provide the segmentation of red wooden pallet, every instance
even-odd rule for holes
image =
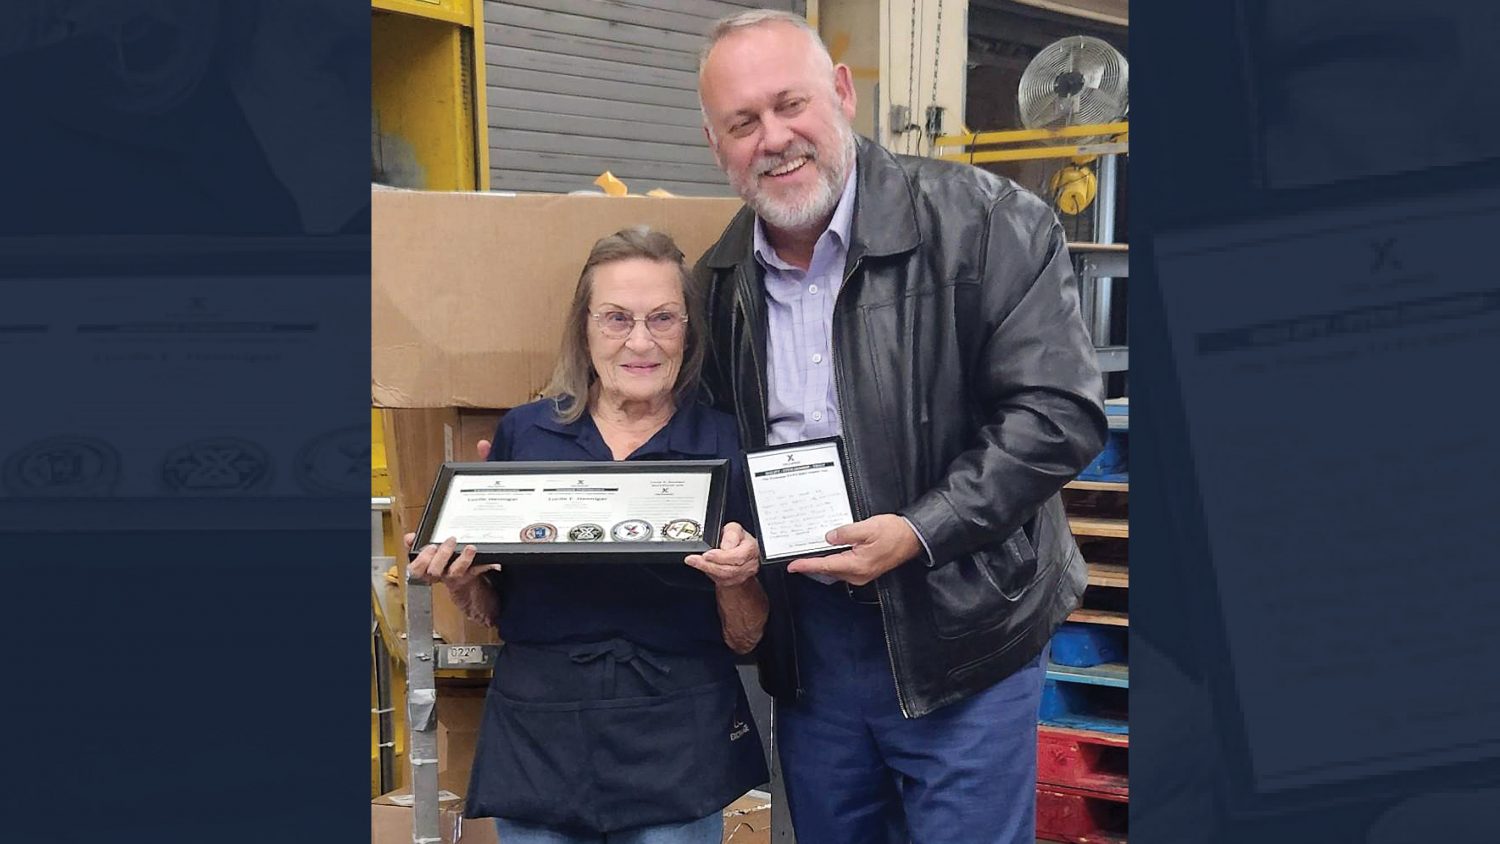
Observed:
[[[1128,820],[1128,804],[1115,798],[1092,796],[1086,793],[1040,786],[1037,790],[1037,810],[1036,837],[1041,840],[1077,844],[1125,844]]]
[[[1038,729],[1038,784],[1096,793],[1100,796],[1126,799],[1128,795],[1128,736],[1044,726]]]

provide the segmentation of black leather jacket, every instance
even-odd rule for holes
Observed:
[[[1002,680],[1037,656],[1082,594],[1087,572],[1064,515],[1058,491],[1099,453],[1107,433],[1100,372],[1079,309],[1078,293],[1061,228],[1049,206],[1007,180],[967,166],[895,155],[860,137],[855,213],[845,277],[835,305],[832,334],[836,396],[850,463],[856,518],[899,512],[917,527],[932,557],[907,562],[875,581],[902,712],[917,718]],[[753,213],[743,208],[696,268],[706,293],[711,342],[703,380],[713,403],[736,414],[746,448],[761,447],[767,439],[766,313],[762,271],[753,256]],[[784,700],[800,691],[784,567],[764,567],[761,574],[773,607],[760,651],[762,685]]]

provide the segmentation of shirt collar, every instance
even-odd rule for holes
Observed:
[[[662,454],[681,455],[686,458],[711,458],[719,453],[718,433],[701,403],[695,400],[679,408],[665,426],[634,453],[638,457]],[[573,422],[565,423],[552,413],[546,413],[538,423],[539,427],[578,440],[582,448],[604,455],[600,459],[613,459],[590,414],[586,412]]]
[[[833,235],[833,242],[838,248],[847,251],[853,222],[857,176],[857,162],[852,162],[846,182],[825,233]],[[762,220],[756,215],[753,227],[753,243],[754,255],[763,266],[780,270],[797,269],[779,258],[767,237]]]

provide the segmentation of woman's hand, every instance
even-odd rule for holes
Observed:
[[[457,540],[451,537],[439,545],[427,545],[408,566],[408,575],[427,583],[441,582],[453,592],[468,592],[478,585],[483,574],[501,569],[500,564],[473,565],[477,548],[468,544],[456,559],[452,559]],[[409,553],[416,534],[408,533],[402,539]]]
[[[441,582],[448,590],[456,606],[472,621],[495,627],[500,604],[498,590],[482,576],[488,572],[502,570],[499,564],[473,565],[477,549],[467,544],[457,558],[452,558],[457,544],[455,538],[450,537],[442,543],[427,546],[408,564],[408,576],[430,584]],[[492,444],[487,440],[479,440],[475,449],[480,461],[488,460]],[[408,554],[414,543],[415,533],[406,533],[402,539]]]
[[[755,578],[759,569],[760,552],[757,540],[746,532],[738,523],[730,522],[725,525],[721,533],[719,547],[700,554],[689,555],[685,559],[686,564],[700,570],[710,577],[718,588],[722,589],[741,585]]]
[[[439,545],[427,545],[408,566],[408,576],[430,583],[442,582],[447,588],[456,606],[471,621],[494,627],[500,606],[498,591],[482,577],[488,571],[499,571],[501,566],[497,564],[473,565],[476,550],[472,545],[466,546],[457,559],[452,559],[457,539],[451,538]],[[404,536],[404,543],[409,553],[415,537],[409,533]]]

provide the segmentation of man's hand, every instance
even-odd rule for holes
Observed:
[[[757,540],[746,532],[738,523],[730,522],[723,527],[719,548],[709,550],[703,554],[696,554],[685,557],[686,564],[707,574],[719,589],[738,586],[754,578],[759,568],[759,548]]]
[[[904,517],[892,514],[882,514],[832,530],[825,536],[830,545],[850,545],[850,550],[829,556],[798,559],[788,565],[787,572],[824,574],[857,586],[868,584],[883,574],[919,555],[921,548],[920,540]]]

